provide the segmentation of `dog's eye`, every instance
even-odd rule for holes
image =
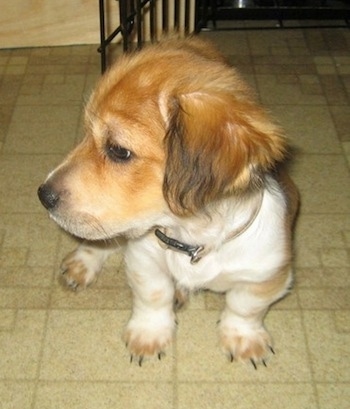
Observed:
[[[112,161],[117,162],[121,162],[129,160],[132,156],[131,151],[118,145],[109,144],[108,146],[107,144],[106,151],[107,155]]]

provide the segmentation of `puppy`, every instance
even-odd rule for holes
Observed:
[[[125,254],[126,273],[133,295],[133,309],[123,337],[131,354],[141,362],[144,356],[161,355],[173,339],[176,325],[174,303],[181,304],[191,290],[206,289],[225,294],[226,302],[218,326],[221,348],[230,359],[262,363],[273,350],[271,337],[262,323],[269,307],[287,293],[291,285],[291,232],[298,204],[298,192],[288,176],[280,170],[280,164],[285,158],[287,146],[283,133],[256,102],[249,87],[213,46],[196,38],[183,40],[167,40],[136,53],[122,56],[100,80],[87,105],[85,113],[85,138],[49,176],[38,191],[39,197],[52,219],[71,234],[87,240],[63,261],[64,278],[72,288],[86,287],[95,280],[113,246],[102,244],[108,239],[126,237]]]

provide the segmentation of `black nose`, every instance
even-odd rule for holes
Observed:
[[[39,187],[38,192],[38,196],[40,200],[44,207],[48,210],[53,210],[57,205],[59,201],[59,196],[49,185],[45,184],[44,184]]]

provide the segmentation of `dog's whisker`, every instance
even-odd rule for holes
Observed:
[[[111,243],[113,243],[115,245],[116,249],[118,249],[122,248],[122,247],[119,240],[118,241],[118,237],[114,237],[110,239],[104,239],[104,240],[106,244]]]
[[[106,242],[110,241],[110,235],[102,225],[98,219],[93,216],[89,215],[89,217],[87,223],[91,229],[92,230],[96,231],[101,238],[100,240],[102,241],[102,240]]]

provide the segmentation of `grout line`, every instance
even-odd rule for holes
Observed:
[[[311,357],[311,351],[307,334],[307,328],[305,322],[305,318],[304,313],[305,311],[309,311],[311,310],[302,309],[301,307],[300,312],[300,318],[302,327],[302,331],[306,349],[307,353],[308,363],[308,368],[310,369],[311,379],[311,384],[316,402],[317,408],[321,409],[321,405],[319,396],[316,383],[314,368],[313,363]],[[300,304],[299,292],[297,292],[297,296]]]
[[[40,378],[40,374],[42,362],[44,351],[45,342],[47,331],[47,330],[49,315],[50,310],[47,308],[42,310],[46,311],[45,312],[45,318],[43,332],[41,341],[40,350],[38,356],[38,361],[36,375],[34,381],[34,390],[32,396],[32,398],[31,409],[35,409],[36,401],[38,390]]]

